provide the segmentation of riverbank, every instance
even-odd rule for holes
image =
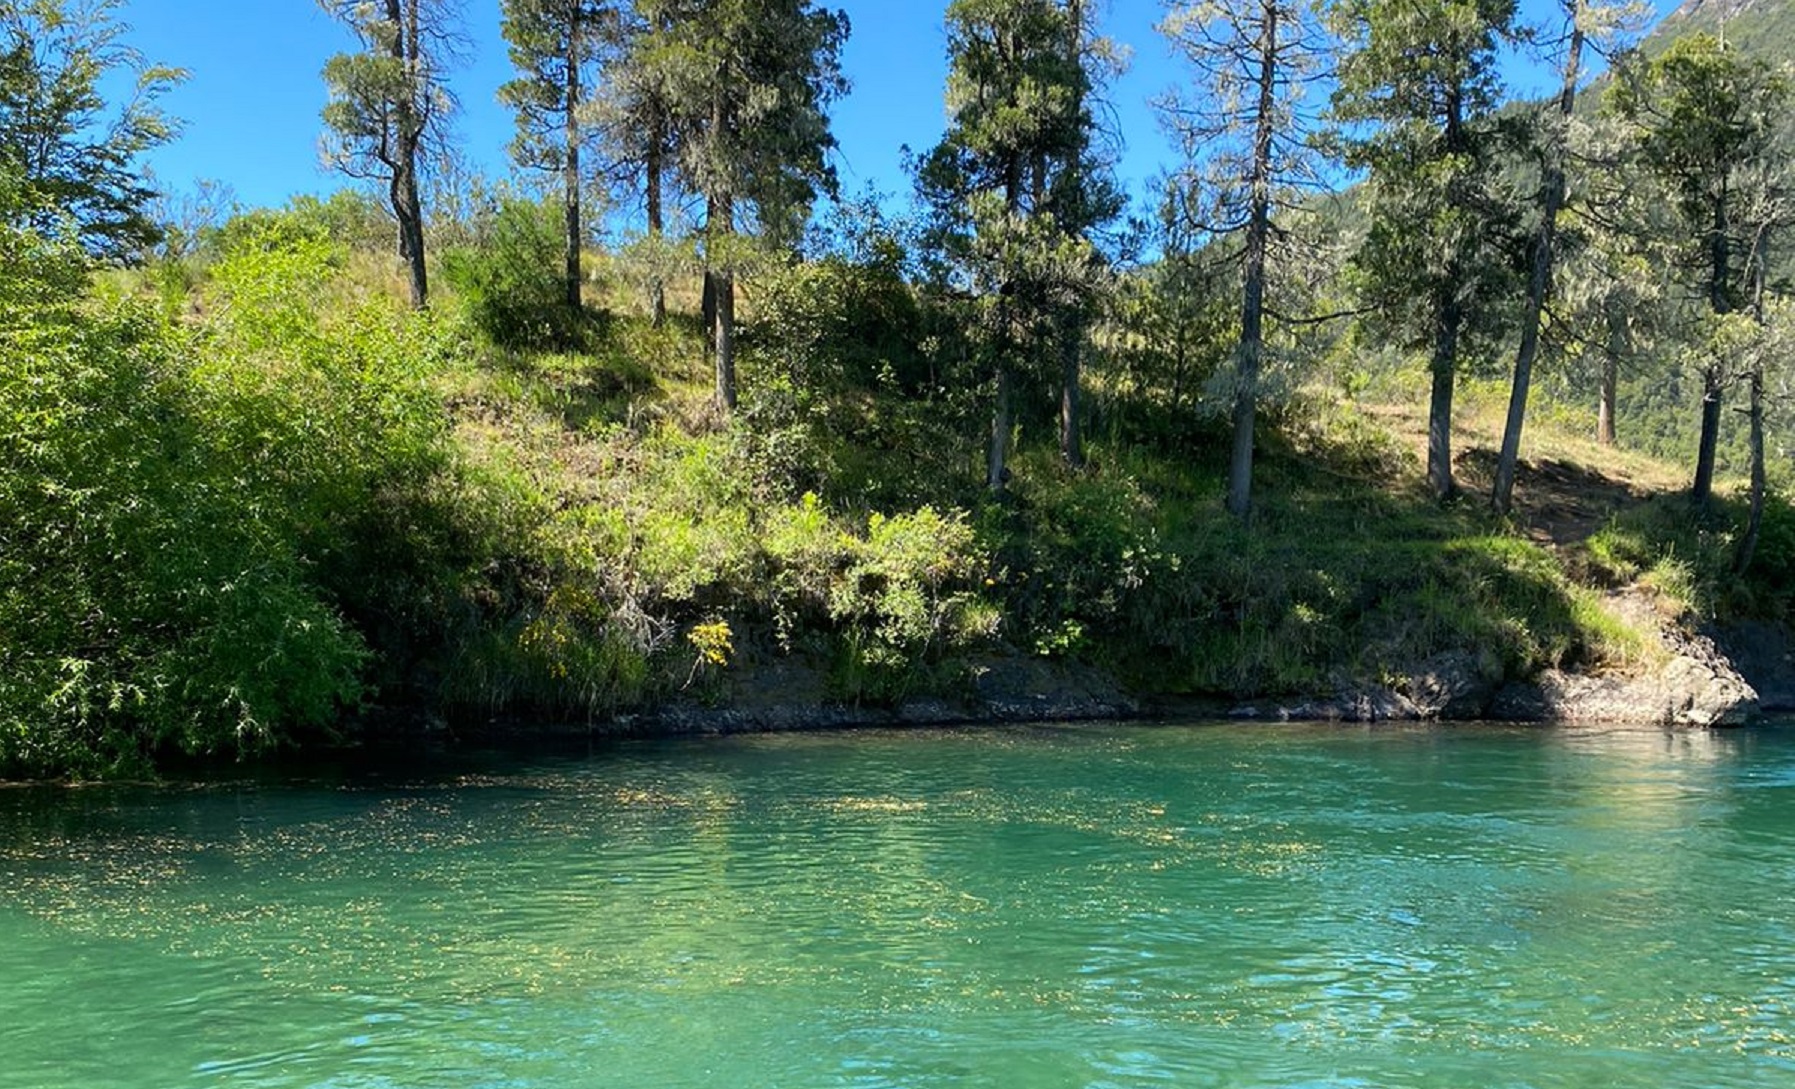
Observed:
[[[625,260],[602,257],[593,279],[611,286],[569,344],[502,343],[453,293],[412,314],[380,285],[389,259],[339,243],[323,206],[247,214],[219,233],[208,265],[95,276],[76,254],[40,240],[18,257],[44,284],[86,284],[80,296],[0,295],[0,334],[28,365],[0,385],[0,410],[29,428],[0,436],[0,775],[88,778],[140,773],[179,753],[250,756],[366,742],[435,722],[450,734],[525,721],[612,732],[1124,717],[1192,706],[1247,718],[1618,718],[1698,724],[1736,721],[1750,701],[1691,634],[1719,620],[1786,630],[1795,593],[1795,509],[1773,492],[1752,563],[1733,573],[1746,508],[1731,478],[1706,514],[1688,509],[1681,467],[1587,439],[1589,420],[1560,404],[1530,427],[1511,517],[1486,507],[1504,399],[1496,383],[1462,380],[1453,430],[1458,498],[1440,503],[1424,481],[1421,373],[1401,362],[1342,353],[1266,405],[1250,517],[1225,511],[1225,397],[1175,386],[1119,347],[1089,360],[1082,464],[1069,465],[1056,444],[1046,386],[1018,392],[1015,447],[1002,495],[980,477],[990,416],[973,323],[889,266],[833,258],[766,268],[742,316],[740,404],[724,413],[713,396],[697,299],[673,295],[664,323],[643,312]]]

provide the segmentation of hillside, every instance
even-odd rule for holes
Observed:
[[[1795,61],[1795,4],[1785,0],[1688,0],[1662,20],[1644,44],[1647,53],[1654,53],[1680,35],[1703,31],[1714,34],[1750,53],[1772,61]]]

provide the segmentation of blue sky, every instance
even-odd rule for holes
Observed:
[[[353,45],[349,35],[311,0],[131,0],[123,11],[131,42],[153,61],[188,68],[192,78],[163,101],[168,111],[185,122],[182,136],[150,157],[162,185],[179,192],[203,178],[226,183],[246,206],[279,204],[296,193],[325,193],[344,183],[318,166],[319,113],[326,99],[319,72],[328,56]],[[947,0],[836,0],[830,5],[847,11],[853,30],[842,60],[854,89],[834,110],[834,129],[841,148],[837,166],[845,192],[859,193],[870,185],[885,193],[908,193],[900,148],[929,148],[942,134],[945,65],[942,17]],[[1162,0],[1109,0],[1106,33],[1132,51],[1132,66],[1109,94],[1127,146],[1118,170],[1132,193],[1174,158],[1146,102],[1181,78],[1181,71],[1152,27],[1162,15]],[[509,114],[494,101],[494,91],[510,74],[499,27],[498,0],[462,0],[474,54],[450,81],[463,104],[456,135],[471,164],[494,177],[508,172],[504,149],[513,129]],[[1555,0],[1522,0],[1523,12],[1551,12]],[[1536,85],[1537,75],[1517,66],[1510,82]],[[1660,10],[1673,8],[1676,0],[1656,0]]]

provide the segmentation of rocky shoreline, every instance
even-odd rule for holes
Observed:
[[[859,705],[830,700],[820,672],[790,661],[763,663],[731,679],[704,699],[686,698],[618,720],[623,732],[649,734],[728,733],[878,727],[1199,717],[1269,722],[1491,721],[1546,724],[1630,724],[1685,728],[1740,727],[1769,712],[1795,711],[1795,661],[1788,632],[1750,627],[1698,633],[1669,620],[1657,623],[1658,643],[1647,664],[1628,672],[1583,673],[1551,669],[1524,681],[1505,680],[1474,652],[1456,651],[1434,656],[1390,683],[1342,682],[1333,691],[1297,698],[1241,701],[1157,697],[1128,691],[1102,671],[1015,654],[997,655],[975,664],[971,689],[960,699],[929,697],[883,705]]]

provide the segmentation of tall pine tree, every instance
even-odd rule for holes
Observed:
[[[619,18],[615,5],[607,0],[501,0],[502,33],[519,76],[501,86],[497,97],[515,111],[518,132],[510,148],[514,159],[522,165],[560,175],[563,206],[566,302],[574,310],[582,306],[582,195],[585,185],[580,154],[589,139],[585,121],[598,81],[597,65],[607,36],[614,38]]]
[[[1370,229],[1355,261],[1386,323],[1410,345],[1428,350],[1431,379],[1427,472],[1431,490],[1442,500],[1455,494],[1451,449],[1452,402],[1462,346],[1505,285],[1508,261],[1501,249],[1514,212],[1495,187],[1500,89],[1496,65],[1498,46],[1513,33],[1514,0],[1338,0],[1329,17],[1346,44],[1332,114],[1343,126],[1346,163],[1369,171]]]

